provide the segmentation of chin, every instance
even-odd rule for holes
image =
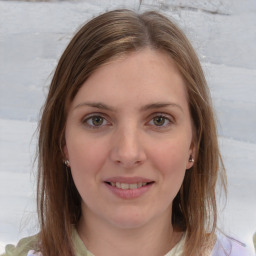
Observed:
[[[129,211],[128,210],[124,212],[120,212],[120,214],[118,214],[112,215],[111,222],[114,226],[119,228],[126,229],[130,229],[139,228],[143,226],[147,223],[148,215],[145,215],[141,213]]]

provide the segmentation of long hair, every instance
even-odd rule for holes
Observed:
[[[38,188],[37,192],[38,212],[40,222],[39,249],[46,256],[67,256],[74,255],[71,236],[72,232],[72,226],[77,224],[81,215],[81,198],[75,186],[70,172],[63,163],[64,156],[63,149],[65,142],[65,128],[68,109],[70,104],[82,85],[95,70],[112,59],[145,48],[149,48],[164,52],[174,60],[186,84],[189,106],[194,128],[194,139],[196,147],[196,155],[195,162],[192,168],[186,171],[185,177],[181,188],[173,202],[172,223],[186,232],[186,241],[183,255],[203,255],[205,249],[213,243],[217,214],[215,192],[216,181],[219,177],[225,187],[225,173],[218,146],[217,135],[215,121],[207,84],[198,58],[192,46],[181,30],[171,21],[161,14],[152,11],[141,14],[128,10],[115,10],[103,14],[91,20],[78,31],[67,47],[60,59],[54,74],[43,111],[39,129],[38,160]]]

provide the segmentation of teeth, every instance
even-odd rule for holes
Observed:
[[[129,189],[129,184],[121,183],[121,189]]]
[[[139,188],[142,187],[143,184],[141,182],[137,184],[138,189]],[[146,182],[145,185],[147,184]]]
[[[130,184],[129,187],[130,189],[134,189],[138,188],[138,185],[136,184]]]
[[[142,183],[142,182],[131,184],[116,182],[116,183],[114,182],[109,183],[111,184],[111,186],[119,188],[125,190],[129,189],[133,190],[131,189],[136,189],[146,185],[148,184],[145,182]]]

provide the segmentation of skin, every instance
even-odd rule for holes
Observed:
[[[64,149],[66,157],[70,162],[71,171],[76,186],[82,198],[82,216],[77,228],[81,238],[88,249],[96,255],[135,255],[139,251],[141,255],[162,255],[166,253],[177,243],[181,236],[181,232],[173,228],[171,223],[172,201],[178,192],[183,181],[186,170],[192,167],[193,163],[189,161],[190,155],[194,156],[192,123],[189,111],[185,84],[175,64],[165,53],[150,49],[143,49],[112,61],[96,70],[83,85],[72,102],[68,114],[65,133],[66,145]],[[121,198],[111,191],[105,181],[113,177],[124,178],[137,177],[150,180],[152,184],[145,193],[135,198]]]

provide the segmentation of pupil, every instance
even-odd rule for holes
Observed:
[[[164,124],[165,120],[165,118],[163,117],[155,117],[154,120],[155,125],[160,126]]]
[[[98,117],[93,117],[92,121],[93,123],[93,125],[98,126],[102,125],[103,121],[103,118],[96,116]]]

